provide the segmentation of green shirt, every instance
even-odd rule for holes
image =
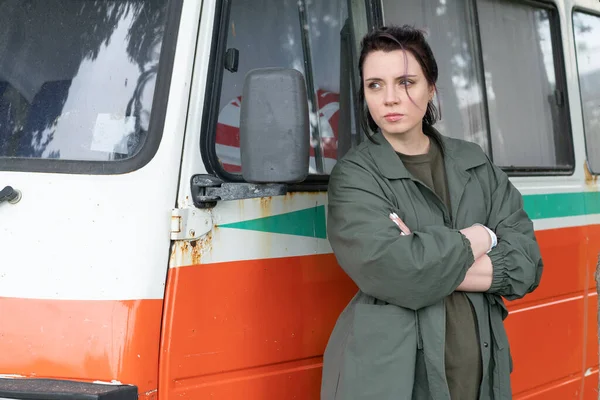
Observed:
[[[467,400],[474,400],[478,399],[482,375],[481,356],[475,316],[469,300],[464,292],[454,292],[445,299],[446,311],[446,331],[445,364],[446,376],[452,399]],[[442,153],[435,139],[431,139],[428,153],[420,155],[410,155],[398,154],[407,170],[415,177],[435,193],[450,212],[451,208],[446,176]]]

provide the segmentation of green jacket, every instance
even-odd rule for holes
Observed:
[[[463,280],[474,259],[469,241],[458,231],[475,223],[482,223],[497,233],[498,245],[489,253],[493,266],[493,281],[488,293],[467,293],[477,317],[484,373],[479,399],[502,400],[511,398],[510,377],[512,362],[503,320],[508,314],[502,299],[517,299],[534,290],[539,284],[543,266],[532,223],[523,208],[522,197],[503,171],[493,165],[477,144],[443,137],[444,159],[452,208],[451,213],[433,192],[411,176],[387,140],[380,134],[375,134],[376,145],[367,140],[349,152],[334,168],[329,182],[328,237],[339,264],[357,285],[360,290],[340,316],[325,350],[321,400],[386,399],[450,400],[444,365],[445,327],[444,298],[454,291]],[[407,236],[401,236],[398,228],[388,217],[395,211],[413,232]]]

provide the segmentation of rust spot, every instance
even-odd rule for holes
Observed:
[[[597,185],[598,176],[597,175],[593,175],[589,169],[588,164],[587,162],[584,162],[584,166],[585,180],[586,185],[595,186]]]
[[[324,193],[324,191],[297,191],[295,192],[290,192],[286,193],[286,197],[289,199],[293,198],[297,196],[303,196],[318,195]]]
[[[321,191],[303,191],[301,192],[289,192],[285,195],[283,200],[284,204],[286,203],[290,203],[296,198],[300,196],[305,196],[305,197],[321,195],[327,192]]]
[[[213,233],[209,232],[206,236],[194,241],[179,241],[175,242],[171,252],[170,263],[173,266],[185,266],[201,264],[204,256],[212,251],[212,238]]]
[[[264,198],[260,198],[260,202],[261,214],[264,216],[270,216],[272,213],[271,214],[272,197],[262,197]]]
[[[199,239],[195,241],[190,242],[190,250],[191,264],[194,265],[201,264],[203,255],[208,252],[212,251],[212,232],[209,232],[208,234]]]

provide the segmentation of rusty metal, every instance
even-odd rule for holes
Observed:
[[[593,174],[590,170],[588,162],[587,161],[583,163],[585,164],[584,165],[585,181],[586,185],[596,186],[597,184],[598,176]]]
[[[262,184],[244,183],[224,182],[218,178],[210,175],[196,175],[192,177],[191,186],[192,199],[196,207],[201,208],[210,208],[215,207],[218,201],[225,201],[285,195],[288,189],[286,184]]]
[[[171,240],[196,240],[209,232],[214,226],[210,210],[191,208],[172,209],[170,233]]]
[[[213,247],[212,240],[213,242],[213,235],[211,231],[199,239],[191,241],[176,241],[173,245],[171,253],[171,259],[170,261],[172,266],[185,266],[198,265],[203,263],[203,258],[212,251]]]
[[[264,198],[260,198],[260,203],[261,215],[264,217],[271,216],[272,212],[271,208],[272,204],[272,197],[262,197]]]

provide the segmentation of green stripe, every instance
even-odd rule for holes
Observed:
[[[233,223],[220,225],[221,228],[238,229],[291,235],[326,239],[325,205],[293,212]],[[525,209],[531,219],[537,220],[541,219],[578,216],[593,214],[600,214],[600,192],[580,192],[576,193],[562,193],[527,195],[523,196]]]
[[[321,205],[313,208],[282,214],[275,215],[256,219],[227,224],[219,225],[220,228],[240,229],[264,232],[284,234],[325,239],[327,238],[326,233],[325,206]]]
[[[592,214],[600,214],[600,192],[580,192],[578,193],[563,193],[549,194],[529,195],[523,196],[525,209],[531,219],[540,219],[564,217],[578,216]]]

